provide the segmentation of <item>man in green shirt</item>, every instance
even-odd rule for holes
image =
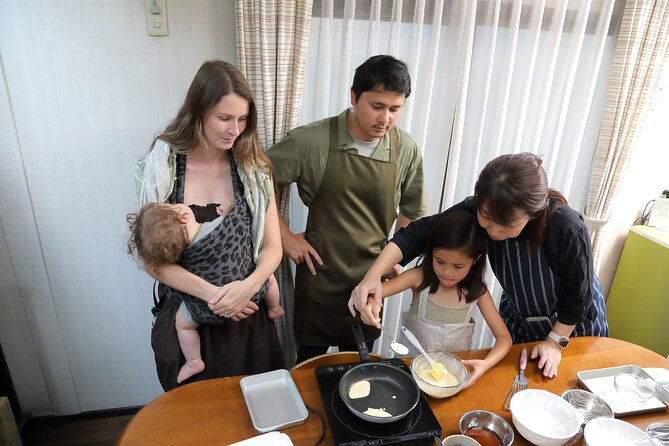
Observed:
[[[278,191],[296,181],[300,197],[309,210],[305,233],[294,234],[280,215],[281,234],[284,251],[296,264],[294,331],[299,346],[297,363],[326,352],[329,346],[336,345],[342,350],[356,350],[350,325],[354,321],[347,306],[351,291],[362,278],[385,244],[394,221],[397,230],[425,213],[426,207],[423,195],[422,154],[410,135],[394,126],[412,89],[407,65],[391,56],[379,55],[370,58],[356,69],[351,92],[351,108],[336,116],[293,129],[267,152],[273,164],[274,185]],[[379,336],[377,328],[364,325],[366,341],[371,342]]]

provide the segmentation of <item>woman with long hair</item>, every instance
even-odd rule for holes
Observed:
[[[258,373],[285,366],[276,329],[261,298],[266,293],[268,280],[279,264],[282,250],[269,161],[262,149],[257,134],[257,113],[253,96],[247,81],[235,66],[220,60],[210,60],[200,67],[175,118],[154,139],[149,152],[138,164],[135,176],[140,205],[152,202],[189,205],[198,223],[210,222],[223,215],[223,222],[208,237],[204,248],[218,253],[218,260],[205,268],[197,260],[200,253],[194,253],[191,269],[183,261],[145,270],[159,282],[152,339],[158,375],[164,390],[177,386],[177,375],[185,360],[180,350],[175,327],[175,316],[181,302],[191,303],[190,309],[204,317],[206,312],[196,311],[198,305],[227,320],[217,325],[204,324],[199,326],[202,357],[207,369],[184,382],[224,376]]]

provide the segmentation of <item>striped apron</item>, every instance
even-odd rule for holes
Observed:
[[[543,245],[535,256],[528,255],[526,241],[514,239],[501,240],[489,242],[489,257],[492,268],[503,289],[499,311],[512,337],[514,344],[544,340],[557,320],[557,301],[560,297],[561,287],[561,278],[552,272]],[[593,273],[593,302],[584,316],[584,320],[575,326],[572,336],[608,336],[609,332],[606,318],[604,298],[597,277]]]

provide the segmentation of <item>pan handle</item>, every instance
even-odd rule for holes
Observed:
[[[360,323],[354,322],[351,327],[356,344],[362,363],[371,361],[368,348],[365,339]]]

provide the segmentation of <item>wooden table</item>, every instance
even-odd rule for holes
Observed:
[[[241,377],[228,377],[188,384],[168,392],[149,403],[134,416],[117,442],[117,446],[140,445],[144,446],[157,445],[217,444],[225,445],[257,435],[252,425],[239,384]],[[559,394],[568,389],[578,388],[577,371],[632,364],[642,367],[660,367],[669,369],[669,360],[645,348],[623,341],[610,338],[575,337],[563,354],[558,376],[552,380],[544,379],[533,360],[529,362],[526,372],[530,388],[540,388]],[[473,387],[462,391],[453,397],[440,400],[426,397],[443,429],[442,437],[458,433],[458,422],[462,414],[470,410],[481,409],[497,413],[511,423],[511,413],[502,409],[503,401],[517,372],[519,353],[524,346],[530,349],[535,343],[513,345],[507,357],[485,374]],[[304,402],[326,416],[313,368],[306,368],[291,373]],[[305,423],[284,430],[295,445],[313,445],[321,434],[321,423],[311,412]],[[669,416],[664,410],[645,414],[628,416],[623,419],[643,429],[652,422],[669,421]],[[456,354],[463,359],[483,358],[488,350],[476,350]],[[334,445],[331,434],[327,431],[321,445]],[[516,432],[516,445],[530,444]]]

